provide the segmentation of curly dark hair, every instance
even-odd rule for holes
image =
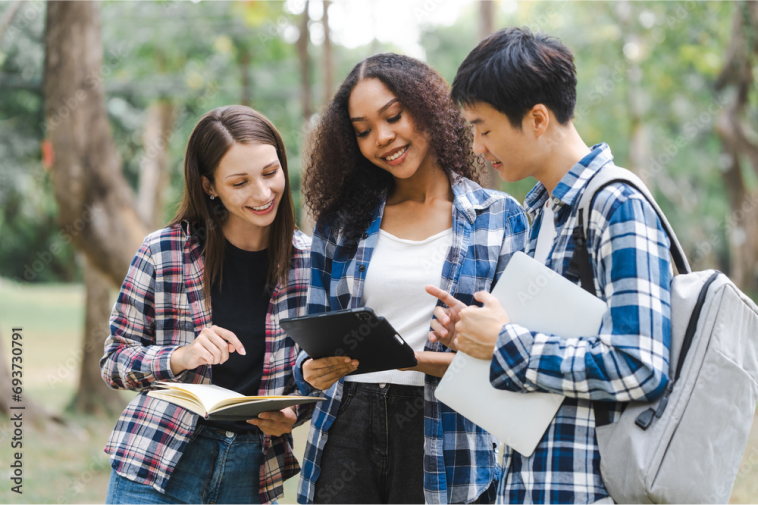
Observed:
[[[438,166],[444,170],[450,179],[461,176],[478,182],[482,167],[481,159],[473,154],[472,135],[459,109],[450,98],[450,87],[442,76],[425,63],[407,56],[391,53],[372,55],[353,68],[321,115],[319,123],[311,134],[303,161],[303,196],[318,226],[325,225],[340,227],[348,245],[356,246],[361,234],[367,229],[384,193],[393,187],[394,179],[390,173],[376,166],[361,154],[348,111],[349,98],[354,87],[363,79],[377,78],[394,94],[413,120],[415,127],[429,136],[429,146]]]

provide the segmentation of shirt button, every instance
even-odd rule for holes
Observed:
[[[561,202],[561,200],[559,198],[555,197],[554,199],[553,197],[553,202],[555,205],[559,205]]]
[[[362,264],[362,265],[359,266],[359,270],[360,272],[364,272],[366,270],[366,266]]]
[[[363,240],[364,238],[364,240],[368,238],[368,233],[363,233],[362,238]]]
[[[275,356],[272,354],[270,358],[270,363],[274,363],[275,359]]]
[[[379,386],[380,388],[384,388],[386,387],[386,383],[380,383]]]
[[[225,435],[229,438],[233,438],[234,436],[234,432],[230,431],[226,431]]]

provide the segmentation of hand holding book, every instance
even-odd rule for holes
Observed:
[[[259,414],[258,418],[247,420],[247,423],[258,426],[264,434],[277,437],[291,432],[293,426],[297,420],[297,415],[294,407],[289,407],[276,412],[266,412]]]

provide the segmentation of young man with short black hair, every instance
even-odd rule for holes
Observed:
[[[453,306],[433,323],[434,339],[481,359],[491,359],[491,383],[496,388],[519,392],[547,391],[567,397],[532,456],[525,457],[511,450],[499,492],[499,501],[513,503],[613,503],[602,482],[593,406],[600,400],[610,405],[610,421],[618,420],[626,402],[659,398],[668,383],[670,332],[670,285],[672,277],[669,242],[654,209],[640,192],[624,183],[614,183],[599,192],[589,217],[587,244],[594,275],[595,290],[609,305],[598,334],[575,339],[541,333],[510,323],[506,313],[490,293],[477,293],[476,299],[484,304],[482,308]],[[452,88],[453,99],[462,106],[466,119],[474,126],[475,150],[491,162],[504,180],[511,182],[534,176],[539,182],[526,198],[525,207],[533,222],[528,254],[578,284],[578,276],[567,273],[575,245],[572,232],[577,224],[578,204],[588,181],[602,168],[613,164],[611,152],[606,143],[587,147],[572,123],[576,94],[576,73],[571,51],[557,39],[516,27],[496,33],[477,46],[460,66]],[[446,301],[445,293],[428,290]]]

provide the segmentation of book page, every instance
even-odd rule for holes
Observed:
[[[215,385],[205,384],[194,384],[166,382],[160,381],[156,383],[175,391],[180,391],[187,395],[189,398],[193,398],[209,412],[220,402],[231,399],[244,398],[244,396],[235,392]]]
[[[203,417],[207,417],[207,412],[193,399],[181,396],[184,392],[174,391],[163,390],[159,391],[148,391],[148,396],[167,401],[191,411]]]
[[[207,412],[229,405],[242,402],[268,399],[289,398],[291,396],[244,396],[235,392],[219,386],[206,384],[193,384],[158,381],[157,383],[181,394],[196,401],[205,408]]]

